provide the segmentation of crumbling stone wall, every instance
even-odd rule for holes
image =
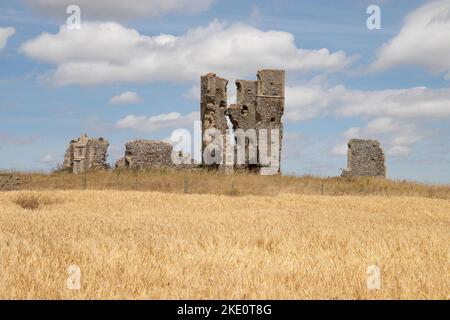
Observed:
[[[202,89],[201,98],[202,130],[212,127],[217,128],[226,138],[227,121],[225,116],[228,116],[235,132],[244,131],[244,135],[236,135],[236,142],[245,145],[245,160],[238,165],[238,149],[235,148],[234,169],[258,171],[262,173],[269,164],[263,164],[263,151],[260,147],[263,141],[259,141],[265,129],[267,133],[267,157],[272,155],[271,139],[272,129],[278,130],[276,138],[279,142],[278,149],[272,154],[277,155],[276,165],[272,164],[275,168],[276,172],[280,172],[280,161],[283,133],[282,117],[284,112],[285,100],[285,70],[258,70],[256,81],[242,80],[236,80],[237,94],[236,103],[226,107],[226,91],[227,79],[217,78],[215,74],[208,74],[201,78]],[[202,148],[202,154],[207,145],[210,141],[204,141]],[[254,130],[252,135],[250,129]]]
[[[236,80],[236,103],[229,106],[227,110],[227,114],[232,124],[235,135],[235,140],[236,144],[234,162],[236,170],[248,170],[257,171],[258,167],[258,150],[257,145],[258,141],[257,132],[256,117],[257,109],[256,111],[257,104],[256,100],[257,94],[257,81],[240,80]],[[239,150],[237,146],[238,143],[245,146],[244,163],[238,157]],[[238,130],[242,130],[246,134],[239,135]],[[253,133],[247,130],[250,129],[254,129]],[[239,141],[239,139],[245,139],[245,141]]]
[[[80,138],[70,141],[69,145],[65,153],[63,167],[64,169],[77,174],[90,170],[99,170],[106,169],[108,166],[106,162],[107,154],[107,150],[109,145],[108,141],[102,138],[90,138],[84,133]]]
[[[174,167],[171,156],[173,148],[171,144],[159,141],[144,140],[135,140],[128,142],[125,146],[125,156],[116,162],[116,168],[121,169],[127,168],[132,169],[158,168],[165,167]]]
[[[218,77],[213,73],[209,73],[201,77],[201,119],[203,136],[202,141],[202,162],[207,166],[207,162],[204,156],[205,150],[212,142],[218,138],[225,142],[226,134],[228,128],[226,116],[227,102],[227,88],[228,80]],[[211,151],[211,156],[218,159],[216,162],[219,163],[225,160],[225,150],[218,147]],[[204,136],[208,129],[214,129],[218,130],[218,136]],[[211,166],[218,167],[217,163]],[[215,154],[216,150],[219,154]]]
[[[351,139],[348,143],[348,168],[342,172],[342,177],[361,176],[379,176],[386,177],[385,157],[379,141],[375,140],[371,140]]]
[[[6,191],[15,190],[19,189],[20,185],[21,178],[20,177],[8,174],[0,174],[0,191]]]
[[[277,162],[274,168],[279,174],[281,166],[281,154],[283,135],[283,128],[282,117],[284,113],[285,101],[285,70],[260,70],[257,74],[258,82],[258,88],[256,106],[256,126],[258,130],[258,139],[260,139],[259,131],[263,129],[267,130],[267,134],[268,148],[267,152],[269,156],[277,155]],[[271,168],[267,168],[269,165],[262,164],[261,140],[258,140],[258,162],[261,167],[261,172],[271,172]],[[270,135],[273,133],[277,133],[275,138],[278,143],[277,150],[272,150],[272,146],[270,142],[274,142]]]

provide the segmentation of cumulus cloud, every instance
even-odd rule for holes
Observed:
[[[78,5],[81,9],[82,15],[90,19],[126,19],[150,17],[156,17],[168,14],[193,14],[202,12],[208,10],[214,1],[212,0],[129,0],[125,1],[121,0],[79,0],[75,1],[71,0],[24,0],[30,7],[43,14],[57,16],[65,17],[67,7],[74,4]]]
[[[372,67],[376,70],[383,70],[402,65],[413,65],[422,67],[434,73],[445,72],[450,71],[450,62],[449,58],[450,54],[450,0],[441,0],[439,1],[433,1],[420,7],[408,15],[400,32],[380,49],[377,58]]]
[[[116,124],[116,128],[127,129],[131,129],[137,131],[151,133],[158,132],[167,129],[182,128],[188,126],[193,125],[194,121],[199,120],[200,116],[198,112],[194,112],[184,115],[177,112],[170,112],[172,113],[162,114],[155,116],[145,117],[147,116],[141,116],[129,115],[124,118],[119,120]]]
[[[45,164],[54,164],[56,162],[56,158],[51,154],[46,154],[40,158],[39,161],[40,163]]]
[[[200,90],[201,90],[199,85],[196,85],[192,87],[189,90],[184,93],[183,97],[186,99],[200,102]]]
[[[76,32],[69,30],[63,25],[57,34],[44,33],[34,39],[26,41],[19,50],[29,58],[55,65],[55,69],[44,78],[57,85],[82,84],[86,85],[119,82],[145,82],[156,81],[187,82],[198,81],[200,75],[213,70],[222,76],[232,79],[252,75],[260,68],[279,68],[288,70],[305,72],[319,70],[330,72],[341,69],[349,65],[355,58],[341,51],[331,53],[328,49],[310,50],[297,48],[292,34],[281,31],[265,31],[243,24],[234,24],[230,26],[215,20],[207,26],[189,30],[186,34],[178,36],[163,34],[152,36],[141,35],[137,30],[127,28],[117,23],[85,23]]]
[[[117,96],[112,97],[108,102],[112,105],[119,105],[134,104],[138,104],[143,102],[143,100],[138,94],[134,92],[129,91],[121,94]]]
[[[316,84],[307,83],[303,85],[286,87],[286,121],[297,121],[310,119],[326,115],[332,113],[338,116],[343,117],[365,116],[368,117],[387,116],[397,118],[421,118],[440,119],[450,117],[450,88],[436,89],[421,87],[403,89],[371,90],[351,90],[342,85],[332,86],[328,86],[322,83]]]
[[[4,28],[0,27],[0,50],[4,49],[6,47],[8,39],[13,35],[14,35],[16,31],[15,28],[9,27]]]
[[[392,156],[395,157],[405,157],[409,155],[411,151],[412,150],[408,147],[402,146],[394,146],[388,150],[387,154]]]
[[[347,144],[343,143],[333,147],[330,151],[331,155],[342,156],[347,154],[348,147]]]
[[[413,123],[408,123],[387,117],[379,117],[368,122],[364,128],[351,128],[344,133],[344,137],[348,139],[354,137],[370,139],[379,139],[383,141],[387,148],[387,155],[393,157],[406,157],[411,151],[410,146],[423,138],[417,124]]]
[[[287,87],[286,100],[285,122],[292,122],[302,121],[325,116],[333,116],[339,118],[357,118],[361,121],[365,122],[365,126],[349,128],[329,151],[333,155],[341,156],[347,153],[346,142],[351,138],[380,139],[386,148],[387,155],[391,157],[406,157],[413,151],[412,146],[425,138],[433,135],[432,128],[450,118],[450,88],[434,89],[424,87],[390,90],[355,90],[349,89],[342,85],[330,86],[324,81],[312,81],[300,85]],[[440,137],[433,137],[434,140]]]

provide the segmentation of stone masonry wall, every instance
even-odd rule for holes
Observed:
[[[361,176],[379,176],[386,177],[385,157],[379,141],[375,140],[371,140],[351,139],[348,143],[348,168],[342,172],[342,177]]]
[[[4,191],[17,190],[19,189],[21,181],[20,177],[9,174],[0,174],[0,191]]]
[[[214,140],[214,137],[204,137],[204,133],[209,129],[217,129],[222,139],[226,140],[226,131],[228,128],[226,117],[227,101],[227,88],[228,80],[218,77],[213,73],[209,73],[201,77],[201,100],[200,104],[202,129],[203,134],[202,145],[202,162],[207,166],[204,155],[205,148]],[[219,152],[219,156],[212,152],[211,151],[211,156],[218,158],[217,162],[219,163],[225,160],[225,150],[221,150],[218,147]],[[218,164],[213,164],[212,167],[218,167]]]
[[[65,153],[63,167],[65,169],[76,174],[82,173],[89,170],[99,170],[106,169],[108,166],[106,162],[107,154],[107,150],[109,145],[108,141],[102,138],[88,138],[88,136],[84,134],[80,138],[71,141]]]
[[[284,112],[285,100],[285,71],[281,70],[259,70],[257,73],[257,81],[236,80],[237,92],[236,104],[233,104],[228,108],[227,113],[235,131],[241,129],[245,131],[249,129],[255,129],[257,141],[256,159],[254,158],[255,150],[249,148],[255,136],[246,136],[245,148],[245,164],[237,167],[239,169],[256,170],[261,172],[265,166],[262,162],[262,149],[260,148],[262,141],[258,140],[263,129],[267,130],[267,155],[272,155],[271,144],[271,129],[277,129],[279,142],[278,155],[277,172],[280,172],[280,158],[282,145],[283,131],[282,117]]]
[[[116,168],[121,169],[127,168],[132,169],[158,168],[163,167],[174,167],[171,156],[172,152],[172,146],[171,144],[159,141],[143,140],[134,140],[129,142],[125,146],[125,156],[116,162]]]

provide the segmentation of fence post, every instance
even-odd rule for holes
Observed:
[[[87,188],[87,174],[85,170],[84,172],[84,190],[88,189]]]
[[[184,193],[188,193],[189,183],[188,177],[187,179],[185,176],[184,181]]]
[[[120,187],[120,178],[121,170],[119,170],[121,169],[117,170],[117,176],[116,185],[116,189],[117,191]]]

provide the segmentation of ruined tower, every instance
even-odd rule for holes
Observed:
[[[90,138],[84,133],[80,138],[71,141],[65,153],[63,167],[67,170],[76,174],[82,173],[89,170],[107,169],[107,165],[106,161],[109,142],[102,138]]]
[[[237,139],[245,139],[245,164],[237,165],[237,169],[248,169],[258,171],[263,174],[266,169],[268,174],[278,173],[280,169],[281,144],[283,135],[283,128],[282,117],[284,112],[285,100],[285,70],[258,70],[256,81],[236,80],[237,92],[236,104],[230,105],[227,111]],[[264,159],[268,156],[276,156],[276,163],[267,164]],[[256,151],[251,142],[257,138]],[[241,135],[237,134],[238,130],[242,130]],[[272,148],[276,148],[276,150],[272,154]],[[246,133],[242,137],[242,131]]]
[[[225,150],[219,147],[210,149],[207,148],[214,141],[219,141],[215,139],[222,139],[225,143],[227,129],[228,127],[225,113],[227,108],[227,80],[219,77],[212,73],[209,73],[201,77],[201,107],[202,139],[202,162],[207,166],[211,166],[218,167],[224,160],[225,154]],[[205,158],[215,158],[214,164],[210,164],[211,160]],[[212,129],[216,130],[217,134],[213,135]],[[204,157],[206,153],[209,157]]]
[[[348,143],[348,168],[342,172],[342,177],[363,176],[379,176],[386,177],[385,157],[379,141],[375,140],[371,140],[351,139]]]

